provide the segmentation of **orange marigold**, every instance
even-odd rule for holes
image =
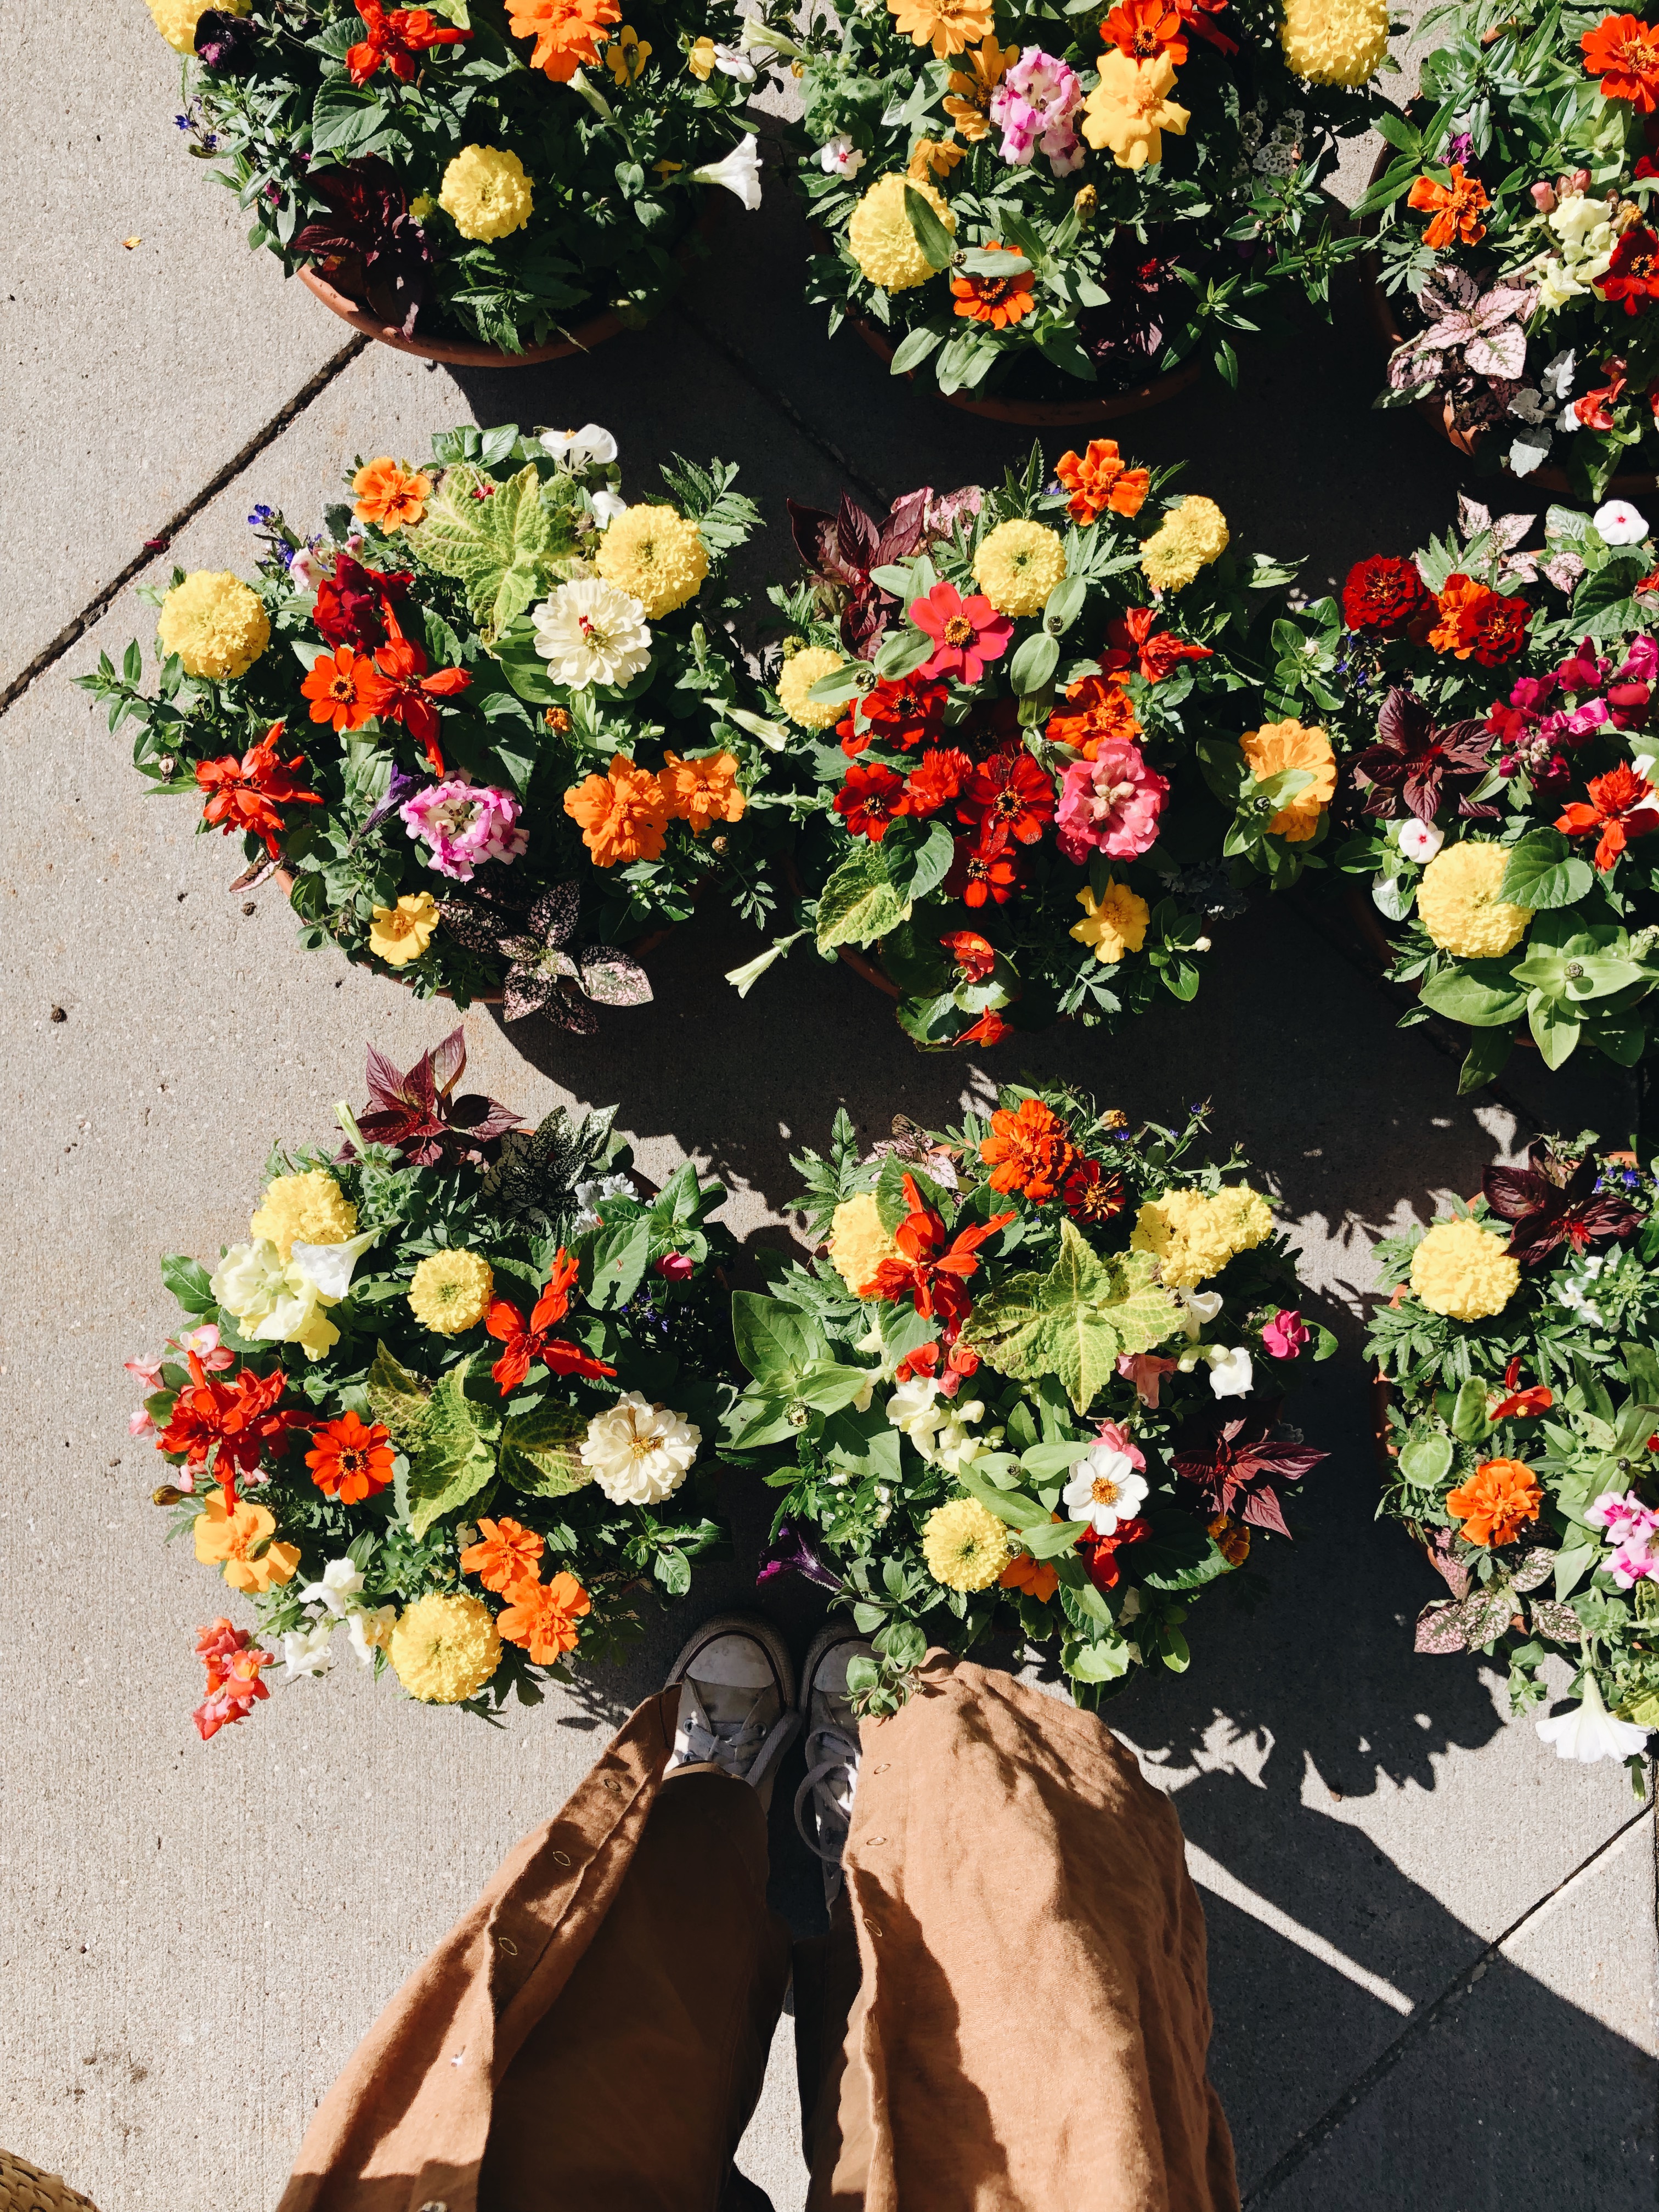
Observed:
[[[542,1537],[509,1517],[498,1520],[479,1519],[480,1540],[465,1548],[459,1558],[462,1573],[477,1575],[484,1588],[498,1593],[508,1593],[517,1583],[537,1577],[536,1564],[544,1549]]]
[[[591,1598],[574,1575],[560,1570],[546,1585],[526,1577],[507,1590],[508,1606],[497,1618],[496,1626],[501,1638],[526,1650],[535,1664],[548,1665],[576,1647],[580,1632],[576,1622],[591,1610]]]
[[[1486,236],[1486,227],[1479,216],[1490,204],[1485,188],[1478,179],[1467,178],[1461,165],[1453,163],[1449,169],[1451,185],[1443,185],[1425,174],[1416,180],[1408,197],[1408,205],[1418,211],[1432,211],[1432,218],[1425,230],[1424,243],[1437,252],[1458,242],[1473,246]]]
[[[1206,1531],[1231,1566],[1236,1568],[1242,1565],[1249,1556],[1251,1540],[1249,1529],[1231,1515],[1224,1512],[1206,1522]]]
[[[1141,726],[1121,679],[1108,676],[1087,676],[1066,690],[1064,705],[1055,706],[1045,731],[1050,741],[1074,748],[1085,760],[1096,759],[1102,741],[1111,738],[1131,741],[1141,735]]]
[[[654,860],[661,855],[669,815],[669,803],[659,778],[618,754],[611,759],[608,777],[594,774],[564,793],[564,810],[580,826],[584,842],[598,866],[606,867],[641,859]]]
[[[1150,490],[1150,472],[1143,468],[1131,468],[1121,457],[1115,440],[1091,440],[1083,455],[1068,450],[1055,465],[1056,479],[1069,494],[1068,510],[1079,526],[1090,526],[1109,510],[1131,518],[1139,511]]]
[[[1077,1158],[1066,1124],[1041,1100],[1026,1097],[1016,1109],[999,1109],[992,1115],[991,1133],[980,1142],[981,1158],[992,1167],[989,1187],[1000,1192],[1018,1191],[1039,1205],[1052,1198]]]
[[[379,525],[388,530],[417,526],[423,519],[433,488],[430,479],[422,471],[405,470],[387,455],[369,462],[357,471],[351,483],[356,497],[353,512],[358,520]]]
[[[1532,609],[1520,596],[1498,592],[1464,574],[1449,574],[1437,600],[1437,622],[1427,635],[1430,647],[1467,661],[1472,655],[1481,666],[1500,666],[1521,651]]]
[[[509,0],[509,32],[514,38],[533,37],[537,42],[529,65],[540,68],[556,82],[570,82],[580,68],[598,64],[599,46],[609,40],[608,26],[620,22],[623,11],[619,0]]]
[[[1060,1583],[1057,1571],[1049,1562],[1037,1560],[1028,1553],[1020,1553],[1011,1560],[1000,1578],[1000,1588],[1025,1594],[1037,1602],[1047,1603],[1053,1596]]]
[[[1241,750],[1255,777],[1262,781],[1286,770],[1308,771],[1312,780],[1273,814],[1266,825],[1270,834],[1284,836],[1287,842],[1305,842],[1317,833],[1322,814],[1334,796],[1337,765],[1327,732],[1319,726],[1305,727],[1291,719],[1244,733],[1240,741]]]
[[[1512,1540],[1526,1524],[1539,1518],[1542,1493],[1536,1476],[1523,1464],[1512,1459],[1498,1458],[1480,1463],[1467,1482],[1447,1495],[1447,1510],[1462,1524],[1461,1533],[1468,1542],[1481,1546],[1501,1546]]]
[[[1651,114],[1659,105],[1659,29],[1630,15],[1609,15],[1580,37],[1586,72],[1600,78],[1603,98],[1629,100],[1640,114]]]
[[[713,821],[735,823],[743,817],[746,805],[745,797],[737,781],[738,764],[735,757],[725,750],[687,760],[668,750],[659,780],[665,796],[670,819],[685,821],[696,837]]]

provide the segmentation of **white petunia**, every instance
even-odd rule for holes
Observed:
[[[850,179],[857,175],[865,163],[866,155],[847,134],[836,134],[819,149],[817,157],[819,167],[828,173]]]
[[[593,465],[606,465],[617,460],[619,448],[614,434],[592,422],[575,430],[557,430],[548,427],[538,429],[536,434],[545,452],[555,459],[567,462],[574,471]]]
[[[336,1302],[322,1294],[313,1279],[297,1261],[285,1264],[273,1243],[263,1238],[228,1249],[210,1283],[219,1305],[236,1321],[243,1334],[259,1341],[299,1344],[310,1359],[321,1358],[338,1340],[339,1331],[325,1316],[325,1305]]]
[[[1559,1759],[1589,1765],[1606,1758],[1621,1760],[1644,1751],[1649,1733],[1645,1728],[1608,1714],[1594,1675],[1585,1678],[1580,1705],[1571,1711],[1536,1723],[1537,1733],[1543,1741],[1554,1746]]]
[[[549,662],[552,680],[574,688],[624,685],[645,670],[650,659],[651,635],[640,600],[599,579],[586,578],[563,583],[532,614],[535,653]]]
[[[1062,1497],[1073,1519],[1088,1519],[1097,1535],[1115,1534],[1121,1522],[1133,1518],[1146,1498],[1148,1484],[1127,1454],[1100,1443],[1073,1464]]]
[[[592,1417],[579,1452],[603,1493],[615,1504],[657,1504],[680,1487],[696,1456],[702,1439],[700,1428],[665,1406],[653,1405],[635,1391],[623,1394],[607,1412]]]
[[[721,185],[733,193],[751,212],[761,204],[761,172],[757,137],[750,133],[718,163],[702,166],[690,172],[689,182]]]
[[[600,489],[591,493],[589,496],[593,513],[601,527],[605,527],[627,512],[628,502],[612,490]]]
[[[298,1594],[301,1603],[319,1605],[334,1620],[344,1619],[353,1608],[349,1601],[363,1587],[362,1573],[348,1557],[329,1561],[320,1579],[302,1588]]]
[[[297,1241],[292,1245],[290,1267],[296,1269],[313,1285],[319,1296],[333,1304],[348,1296],[356,1261],[377,1241],[381,1231],[374,1228],[336,1244],[310,1244]]]
[[[1624,546],[1639,544],[1647,537],[1649,526],[1638,510],[1628,501],[1613,499],[1597,509],[1593,518],[1594,526],[1609,546]]]
[[[1205,1356],[1210,1369],[1210,1381],[1213,1394],[1218,1399],[1246,1395],[1254,1386],[1251,1356],[1248,1348],[1241,1346],[1230,1349],[1218,1345],[1206,1347]]]
[[[1445,833],[1432,823],[1425,823],[1413,816],[1401,827],[1398,841],[1399,849],[1405,857],[1424,866],[1434,858],[1443,844]]]
[[[327,1613],[319,1620],[298,1631],[289,1631],[283,1635],[283,1680],[289,1683],[307,1676],[316,1677],[327,1671],[331,1662],[330,1642],[336,1622]]]

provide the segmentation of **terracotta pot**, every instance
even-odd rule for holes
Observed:
[[[1363,276],[1371,321],[1390,355],[1408,336],[1381,283],[1380,258],[1374,248],[1363,258]],[[1473,459],[1487,433],[1483,429],[1467,430],[1456,425],[1449,401],[1427,397],[1415,403],[1415,411],[1458,452]],[[1542,490],[1564,499],[1575,498],[1565,471],[1545,464],[1524,477],[1515,477],[1504,461],[1502,472],[1520,488]],[[1611,477],[1603,495],[1604,500],[1621,499],[1632,501],[1653,494],[1656,480],[1655,474],[1624,473]],[[1394,160],[1394,150],[1385,146],[1374,165],[1367,185],[1376,184]]]
[[[975,397],[962,392],[935,394],[956,409],[986,419],[1039,428],[1085,427],[1142,412],[1170,400],[1194,385],[1201,372],[1201,363],[1191,360],[1127,392],[1107,397],[1047,403]],[[889,364],[896,349],[880,329],[860,316],[852,315],[848,319],[871,350]],[[906,380],[915,383],[918,372],[908,370]]]

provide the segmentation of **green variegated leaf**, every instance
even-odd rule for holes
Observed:
[[[520,1492],[548,1498],[562,1498],[594,1479],[580,1457],[580,1447],[589,1426],[585,1416],[566,1406],[545,1405],[524,1414],[507,1418],[501,1439],[500,1471],[506,1481]]]
[[[432,1386],[402,1366],[382,1341],[378,1346],[367,1380],[367,1393],[374,1419],[386,1427],[392,1441],[404,1451],[414,1450],[425,1430]]]
[[[500,1421],[488,1408],[466,1397],[465,1386],[471,1364],[470,1358],[448,1371],[434,1388],[428,1404],[424,1434],[411,1455],[407,1490],[411,1531],[417,1539],[425,1535],[434,1522],[456,1510],[495,1476],[496,1467],[495,1440]]]
[[[538,472],[532,465],[501,483],[483,471],[463,462],[448,470],[418,529],[410,533],[422,560],[433,569],[461,580],[487,643],[526,611],[550,579],[551,563],[562,549],[561,529],[542,501]]]
[[[1171,1296],[1153,1280],[1156,1263],[1150,1254],[1133,1252],[1103,1258],[1096,1255],[1069,1220],[1061,1224],[1060,1251],[1047,1275],[1021,1274],[975,1303],[963,1336],[996,1370],[1021,1380],[1051,1374],[1061,1382],[1077,1413],[1083,1414],[1115,1371],[1118,1355],[1145,1351],[1168,1338],[1178,1326],[1178,1310]]]

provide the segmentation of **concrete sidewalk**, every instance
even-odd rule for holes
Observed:
[[[9,1409],[0,1497],[0,2142],[68,2177],[109,2212],[258,2212],[273,2201],[315,2102],[383,2001],[526,1830],[556,1806],[702,1613],[745,1601],[769,1501],[732,1480],[739,1562],[699,1577],[687,1611],[656,1620],[637,1660],[493,1731],[342,1675],[278,1692],[250,1727],[198,1743],[190,1632],[215,1608],[204,1572],[161,1540],[153,1455],[127,1443],[125,1358],[149,1352],[173,1316],[155,1270],[161,1249],[210,1254],[240,1226],[270,1142],[324,1134],[336,1097],[360,1095],[365,1038],[404,1065],[442,1032],[444,1015],[325,955],[301,956],[272,890],[230,897],[233,848],[195,836],[188,805],[149,801],[73,675],[154,625],[123,575],[249,563],[254,502],[316,516],[354,452],[420,454],[431,430],[463,419],[607,422],[636,490],[671,452],[737,459],[772,529],[745,573],[779,568],[783,501],[985,477],[1030,444],[892,380],[848,334],[830,345],[798,295],[805,235],[777,179],[758,216],[732,211],[695,301],[583,362],[465,378],[369,348],[241,245],[233,204],[173,143],[173,61],[137,5],[106,23],[66,86],[60,32],[31,21],[21,34],[31,141],[4,155],[15,250],[0,325],[11,386],[0,634],[0,883],[7,904],[5,1184],[23,1291],[0,1309],[0,1366]],[[1309,1483],[1297,1544],[1269,1552],[1259,1611],[1215,1601],[1197,1615],[1190,1674],[1140,1682],[1110,1717],[1179,1806],[1209,1917],[1215,2075],[1235,2130],[1248,2201],[1280,2211],[1484,2212],[1500,2204],[1632,2212],[1654,2202],[1654,1831],[1618,1771],[1560,1766],[1476,1662],[1413,1657],[1409,1624],[1433,1583],[1398,1531],[1377,1525],[1358,1340],[1373,1243],[1546,1123],[1625,1133],[1629,1091],[1606,1067],[1517,1078],[1508,1105],[1457,1100],[1454,1069],[1299,913],[1280,906],[1220,936],[1194,1007],[1164,1006],[1121,1042],[1055,1031],[1024,1058],[1142,1114],[1212,1097],[1218,1136],[1247,1145],[1297,1226],[1317,1310],[1343,1340],[1299,1416],[1333,1456]],[[728,1221],[748,1244],[787,1240],[790,1149],[821,1140],[840,1103],[873,1142],[896,1111],[937,1121],[1022,1063],[920,1058],[854,975],[796,957],[740,1004],[720,977],[756,941],[712,920],[663,948],[652,1007],[608,1019],[592,1044],[471,1013],[471,1078],[531,1116],[562,1099],[619,1103],[650,1174],[695,1156],[729,1184]],[[1413,420],[1369,411],[1381,364],[1351,293],[1332,331],[1246,359],[1237,398],[1206,388],[1120,431],[1141,459],[1189,459],[1186,484],[1218,498],[1245,545],[1306,556],[1306,588],[1323,592],[1364,551],[1407,550],[1451,516],[1456,460]],[[742,2165],[789,2212],[805,2199],[786,2023]],[[787,1775],[774,1837],[779,1896],[803,1927],[817,1911],[816,1870],[786,1832]],[[785,1589],[768,1607],[804,1643],[816,1616],[808,1592]]]

